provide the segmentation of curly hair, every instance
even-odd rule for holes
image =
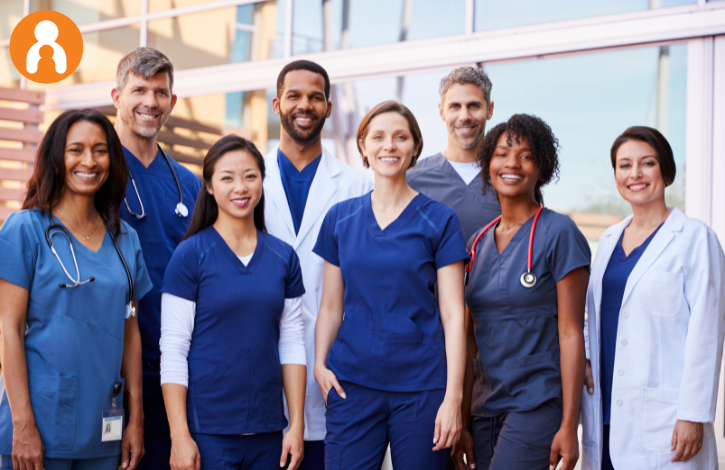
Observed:
[[[477,160],[481,168],[481,174],[483,182],[483,195],[489,190],[494,191],[490,173],[490,164],[500,137],[505,133],[507,134],[507,142],[510,146],[514,138],[518,143],[525,138],[529,141],[534,159],[540,171],[540,178],[535,187],[535,198],[537,202],[543,203],[543,196],[541,188],[559,176],[559,165],[558,152],[560,147],[558,139],[554,135],[552,129],[543,120],[536,116],[524,114],[515,114],[507,122],[498,124],[487,133],[477,155]]]

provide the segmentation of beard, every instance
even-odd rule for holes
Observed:
[[[290,115],[288,115],[280,111],[280,120],[282,127],[289,136],[294,140],[298,142],[309,142],[315,140],[321,133],[327,117],[320,118],[314,114],[306,112],[295,112]],[[306,131],[300,130],[294,125],[294,118],[301,115],[309,117],[318,121],[318,123],[311,129]]]
[[[158,125],[148,124],[143,124],[137,120],[136,111],[145,112],[145,110],[136,108],[127,113],[121,115],[121,118],[129,129],[134,133],[140,137],[147,139],[155,138],[168,118],[169,112],[162,112],[162,115]],[[154,109],[153,112],[158,112],[158,109]]]
[[[469,137],[463,138],[459,137],[454,127],[452,130],[451,135],[452,140],[460,147],[464,149],[470,149],[478,145],[484,136],[485,132],[485,126],[486,122],[484,120],[479,126],[475,134]],[[471,125],[470,121],[462,124],[465,125]]]

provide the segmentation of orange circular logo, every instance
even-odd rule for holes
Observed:
[[[22,19],[17,25],[11,35],[9,47],[12,60],[17,70],[28,79],[34,82],[47,84],[59,82],[72,74],[80,63],[83,52],[83,40],[80,30],[71,19],[64,15],[54,11],[45,10],[35,12]]]

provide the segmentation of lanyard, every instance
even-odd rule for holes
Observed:
[[[543,207],[544,206],[540,203],[534,217],[530,234],[528,249],[527,271],[522,274],[520,278],[521,284],[527,288],[531,288],[536,284],[537,280],[535,274],[531,272],[533,256],[533,243],[537,222]],[[464,277],[464,286],[468,286],[468,279],[473,267],[474,261],[475,263],[477,245],[479,241],[490,228],[495,225],[501,220],[502,216],[499,216],[485,227],[479,234],[474,241],[470,254],[470,262],[465,266]]]

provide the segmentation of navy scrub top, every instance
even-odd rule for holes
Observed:
[[[497,217],[501,215],[501,209],[492,189],[484,195],[482,191],[483,181],[480,174],[467,185],[441,152],[430,157],[420,159],[415,166],[407,171],[407,181],[410,187],[423,194],[454,209],[457,214],[464,240],[468,240],[478,229],[487,225]]]
[[[286,298],[296,298],[305,294],[298,256],[291,246],[269,234],[257,231],[257,246],[247,266],[232,251],[214,227],[210,226],[181,243],[170,261],[161,291],[196,303],[194,326],[188,358],[189,377],[187,400],[187,415],[189,430],[194,433],[231,435],[282,431],[287,425],[283,407],[283,390],[281,366],[278,348],[280,332],[280,322]]]
[[[300,171],[293,165],[282,151],[278,149],[278,162],[281,178],[288,204],[290,209],[296,235],[299,232],[307,200],[312,183],[321,160],[321,155],[311,162]]]
[[[121,454],[121,441],[102,442],[102,411],[111,410],[114,383],[122,380],[120,375],[124,343],[125,315],[129,292],[127,274],[107,230],[99,251],[95,252],[85,247],[71,233],[71,237],[82,281],[94,276],[96,281],[72,288],[59,288],[59,282],[70,282],[46,241],[45,230],[50,224],[48,211],[41,215],[39,208],[12,213],[0,229],[0,278],[29,291],[25,345],[31,406],[45,450],[44,457],[58,459],[84,459],[108,457]],[[117,241],[134,281],[134,300],[140,299],[152,288],[136,232],[123,221]],[[0,455],[11,455],[13,431],[10,407],[5,393],[0,404]],[[52,239],[56,250],[68,272],[75,277],[76,272],[68,241],[59,229]],[[123,390],[117,400],[117,408],[123,408]]]
[[[556,283],[573,270],[590,265],[591,253],[586,239],[569,217],[544,208],[538,220],[534,237],[532,271],[538,278],[536,285],[529,289],[521,284],[520,277],[527,269],[528,247],[533,216],[520,228],[500,255],[496,246],[493,226],[477,244],[477,253],[466,294],[466,302],[471,312],[479,353],[475,360],[472,415],[482,417],[493,417],[507,412],[530,411],[551,399],[562,397],[558,329],[558,308]]]
[[[619,316],[627,281],[629,276],[649,244],[661,227],[661,224],[642,244],[630,252],[629,257],[625,253],[621,244],[624,231],[610,259],[602,279],[601,322],[601,333],[600,380],[602,392],[603,425],[610,425],[611,402],[618,323]]]
[[[371,207],[371,192],[362,196],[341,202],[332,207],[325,217],[313,252],[341,269],[344,286],[344,320],[327,358],[327,365],[340,379],[378,390],[409,392],[446,389],[447,371],[444,336],[434,292],[438,269],[468,258],[456,215],[452,209],[421,194],[417,195],[396,219],[383,230],[379,227]]]
[[[136,230],[142,247],[150,276],[154,287],[139,303],[139,327],[142,340],[142,352],[144,360],[155,362],[157,370],[160,357],[159,343],[160,339],[160,291],[165,271],[174,251],[185,235],[201,185],[200,179],[180,164],[169,158],[181,185],[184,203],[189,211],[188,217],[180,217],[175,214],[175,209],[179,201],[179,192],[172,173],[160,150],[147,169],[129,150],[124,147],[124,152],[129,168],[135,179],[136,185],[147,216],[140,220],[131,216],[123,202],[119,211],[120,217]],[[126,200],[134,213],[141,214],[141,207],[133,185],[129,179],[126,190]]]

